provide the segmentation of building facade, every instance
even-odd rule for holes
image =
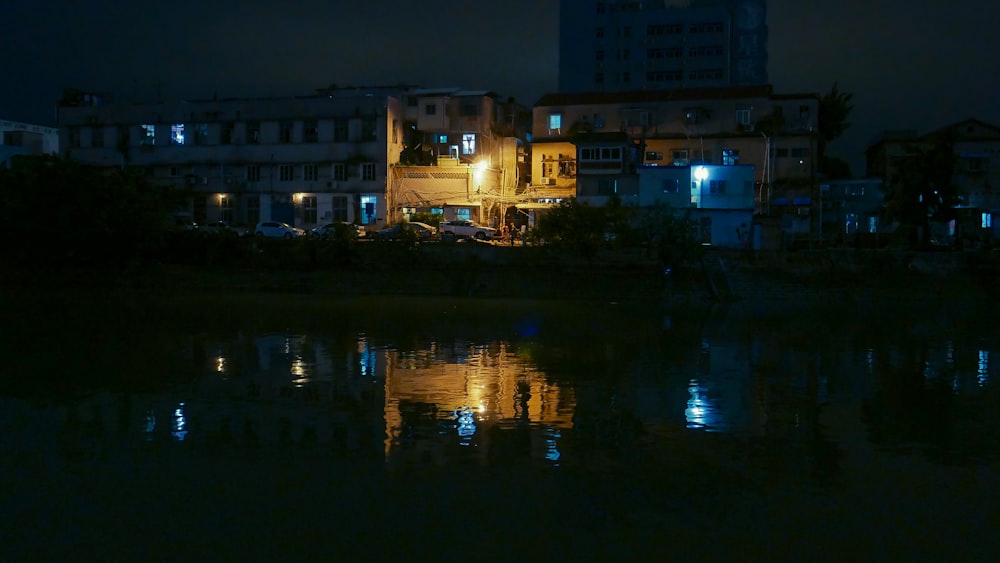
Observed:
[[[56,155],[59,151],[59,136],[56,128],[13,121],[0,120],[0,166],[7,166],[11,158],[17,155]]]
[[[686,2],[617,0],[561,0],[559,22],[559,92],[626,91],[632,90],[712,87],[736,85],[759,85],[767,83],[768,37],[766,0],[691,0]]]
[[[944,237],[953,239],[959,235],[975,240],[987,239],[995,240],[999,232],[994,224],[994,218],[1000,211],[1000,127],[975,119],[966,119],[921,135],[914,130],[889,132],[866,150],[868,175],[880,179],[888,191],[898,179],[900,167],[905,165],[914,153],[944,139],[951,143],[954,156],[951,183],[960,196],[961,206],[952,213],[958,217],[945,226]]]
[[[154,182],[190,192],[188,211],[196,222],[221,220],[250,227],[263,220],[281,221],[307,229],[330,221],[351,221],[374,229],[386,223],[386,189],[390,167],[397,163],[403,146],[402,114],[399,99],[389,96],[345,95],[318,95],[305,97],[203,100],[156,104],[83,104],[72,98],[60,104],[58,116],[62,153],[73,160],[99,166],[143,168]]]
[[[755,171],[755,210],[762,215],[778,211],[770,205],[774,199],[802,191],[801,204],[811,208],[817,165],[817,119],[820,96],[813,94],[777,95],[770,86],[754,86],[679,90],[550,94],[542,97],[533,109],[532,166],[532,193],[550,194],[556,191],[584,197],[605,197],[626,186],[609,171],[616,170],[625,175],[633,173],[629,167],[653,166],[750,165]],[[583,142],[589,147],[586,153],[577,152]],[[584,170],[601,170],[601,174],[584,174]]]

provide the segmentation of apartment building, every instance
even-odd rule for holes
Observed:
[[[8,166],[11,158],[18,155],[53,155],[58,154],[58,132],[56,128],[7,120],[0,120],[0,167]]]
[[[559,22],[559,92],[568,92],[652,90],[767,84],[768,36],[766,0],[691,0],[687,1],[583,0],[561,0]]]
[[[398,160],[403,147],[402,110],[398,99],[390,96],[346,94],[275,98],[233,98],[138,104],[115,103],[68,93],[58,106],[61,153],[77,161],[105,167],[138,167],[146,170],[152,181],[186,190],[190,195],[187,212],[198,222],[219,220],[251,226],[262,220],[283,221],[306,229],[329,221],[352,221],[374,229],[386,224],[386,187],[390,169]]]
[[[900,169],[915,152],[933,145],[937,139],[945,139],[952,144],[955,158],[951,182],[961,196],[966,235],[974,234],[995,238],[998,232],[993,220],[1000,211],[1000,127],[971,117],[921,135],[915,130],[886,132],[881,139],[869,146],[866,152],[868,175],[881,180],[888,191],[892,189]],[[948,226],[948,236],[954,237],[962,226],[953,223]]]
[[[774,211],[768,206],[776,197],[785,196],[797,201],[799,206],[810,206],[816,170],[816,132],[819,98],[817,94],[776,95],[769,85],[698,89],[619,92],[561,93],[544,95],[533,109],[532,188],[545,194],[557,189],[581,197],[601,198],[628,184],[636,166],[750,165],[754,167],[756,207],[760,214]]]

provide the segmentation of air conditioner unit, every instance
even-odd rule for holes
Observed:
[[[555,186],[557,181],[556,178],[546,178],[544,179],[544,183],[543,185]]]

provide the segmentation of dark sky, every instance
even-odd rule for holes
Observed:
[[[0,9],[0,41],[5,77],[0,86],[0,118],[54,126],[54,105],[63,87],[112,92],[119,100],[188,97],[282,95],[306,94],[324,85],[373,85],[401,83],[488,89],[530,105],[557,86],[558,0],[472,0],[462,3],[431,3],[408,0],[300,0],[286,3],[262,0],[183,0],[138,2],[131,0],[4,0]],[[770,80],[778,93],[827,92],[834,82],[855,98],[850,130],[830,148],[833,154],[849,160],[856,175],[863,174],[863,149],[884,129],[914,129],[925,132],[971,116],[1000,126],[1000,2],[993,0],[842,0],[835,2],[769,0]]]

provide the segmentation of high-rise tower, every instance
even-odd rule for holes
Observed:
[[[616,0],[561,0],[559,38],[559,88],[560,92],[613,91],[755,85],[767,84],[767,39],[766,0],[660,0],[638,1]]]

